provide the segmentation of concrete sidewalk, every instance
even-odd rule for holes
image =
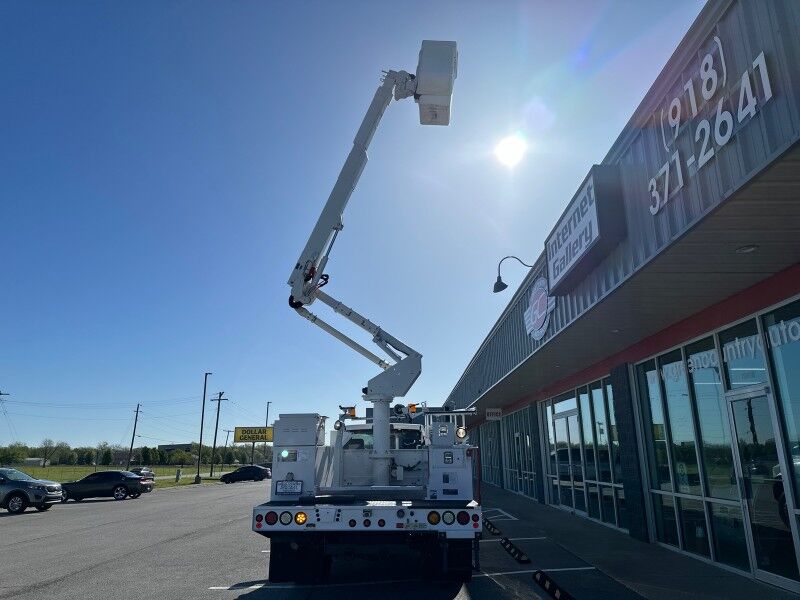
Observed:
[[[487,511],[489,519],[508,537],[527,536],[544,536],[565,551],[597,569],[601,573],[645,598],[656,600],[697,599],[748,599],[771,600],[797,598],[794,594],[659,546],[638,541],[624,533],[559,509],[538,503],[523,496],[511,493],[486,484],[482,490],[482,503]],[[552,573],[553,578],[567,591],[579,598],[583,597],[581,591],[591,585],[591,571],[576,571],[572,573]],[[534,548],[526,550],[534,564],[541,562]],[[505,514],[489,509],[501,509]]]

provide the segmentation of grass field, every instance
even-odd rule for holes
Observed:
[[[64,482],[78,480],[93,472],[105,470],[117,470],[125,468],[118,466],[104,466],[57,465],[48,467],[30,466],[18,466],[17,468],[35,478],[59,482]],[[176,485],[187,485],[193,483],[196,472],[196,466],[187,466],[182,469],[182,477],[179,483],[175,482],[176,470],[180,467],[172,466],[154,466],[149,468],[156,473],[156,487],[172,487]],[[228,465],[223,470],[219,465],[215,465],[213,479],[209,477],[210,465],[201,465],[201,476],[204,480],[217,481],[219,476],[223,473],[232,471],[236,468]]]

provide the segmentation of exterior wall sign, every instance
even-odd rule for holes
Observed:
[[[486,408],[486,421],[500,421],[502,416],[502,408]]]
[[[547,241],[547,247],[549,275],[555,287],[568,272],[586,253],[599,238],[597,206],[595,202],[594,183],[591,174],[584,185],[570,205],[567,211],[558,223],[554,232]]]
[[[546,333],[549,323],[550,313],[555,309],[556,303],[556,298],[549,295],[548,283],[546,278],[541,276],[534,283],[531,290],[528,307],[524,312],[524,319],[526,331],[530,335],[537,341],[541,340]]]
[[[561,295],[566,293],[624,237],[625,219],[622,209],[622,192],[620,187],[618,167],[610,165],[594,165],[545,242],[550,285],[554,294]]]
[[[672,98],[668,96],[652,118],[659,126],[661,143],[665,151],[666,161],[648,182],[649,211],[654,216],[696,175],[719,154],[735,135],[741,135],[762,109],[774,96],[767,59],[763,50],[746,63],[744,71],[729,73],[721,38],[714,35],[703,57],[691,72],[690,76]]]

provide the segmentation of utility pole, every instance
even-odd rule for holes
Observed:
[[[136,430],[138,422],[138,418],[140,411],[140,405],[138,402],[135,412],[135,419],[129,452],[127,462],[126,470],[129,470],[131,462],[133,449],[134,441],[136,434]]]
[[[218,430],[219,416],[220,411],[221,401],[226,401],[228,400],[223,398],[223,392],[218,392],[218,399],[211,399],[211,402],[217,402],[216,421],[214,435],[214,439],[212,447],[211,464],[210,477],[213,477],[214,465],[215,459],[216,443]]]
[[[225,446],[224,446],[221,471],[220,472],[224,471],[224,460],[225,454],[227,450],[227,445],[229,437],[229,434],[235,430],[233,430],[225,429],[226,435]]]
[[[271,401],[268,401],[267,403],[265,427],[269,428],[269,411],[271,403]],[[264,445],[264,460],[266,463],[267,451],[267,443],[265,440]]]
[[[10,421],[10,419],[7,414],[3,405],[3,401],[2,396],[8,396],[11,394],[0,391],[0,409],[6,416],[6,418],[9,424],[9,428],[11,428]]]
[[[204,411],[206,399],[207,383],[208,376],[213,373],[207,371],[204,375],[204,384],[201,413],[201,421],[198,453],[197,466],[197,473],[195,479],[195,484],[201,483],[200,468],[202,453],[202,440],[204,421]]]

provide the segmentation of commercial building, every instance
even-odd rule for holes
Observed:
[[[549,235],[537,261],[477,351],[446,402],[453,407],[478,407],[472,435],[481,446],[483,480],[625,531],[636,538],[660,544],[784,588],[800,591],[800,168],[800,1],[760,1],[709,1],[600,165],[592,166]]]

